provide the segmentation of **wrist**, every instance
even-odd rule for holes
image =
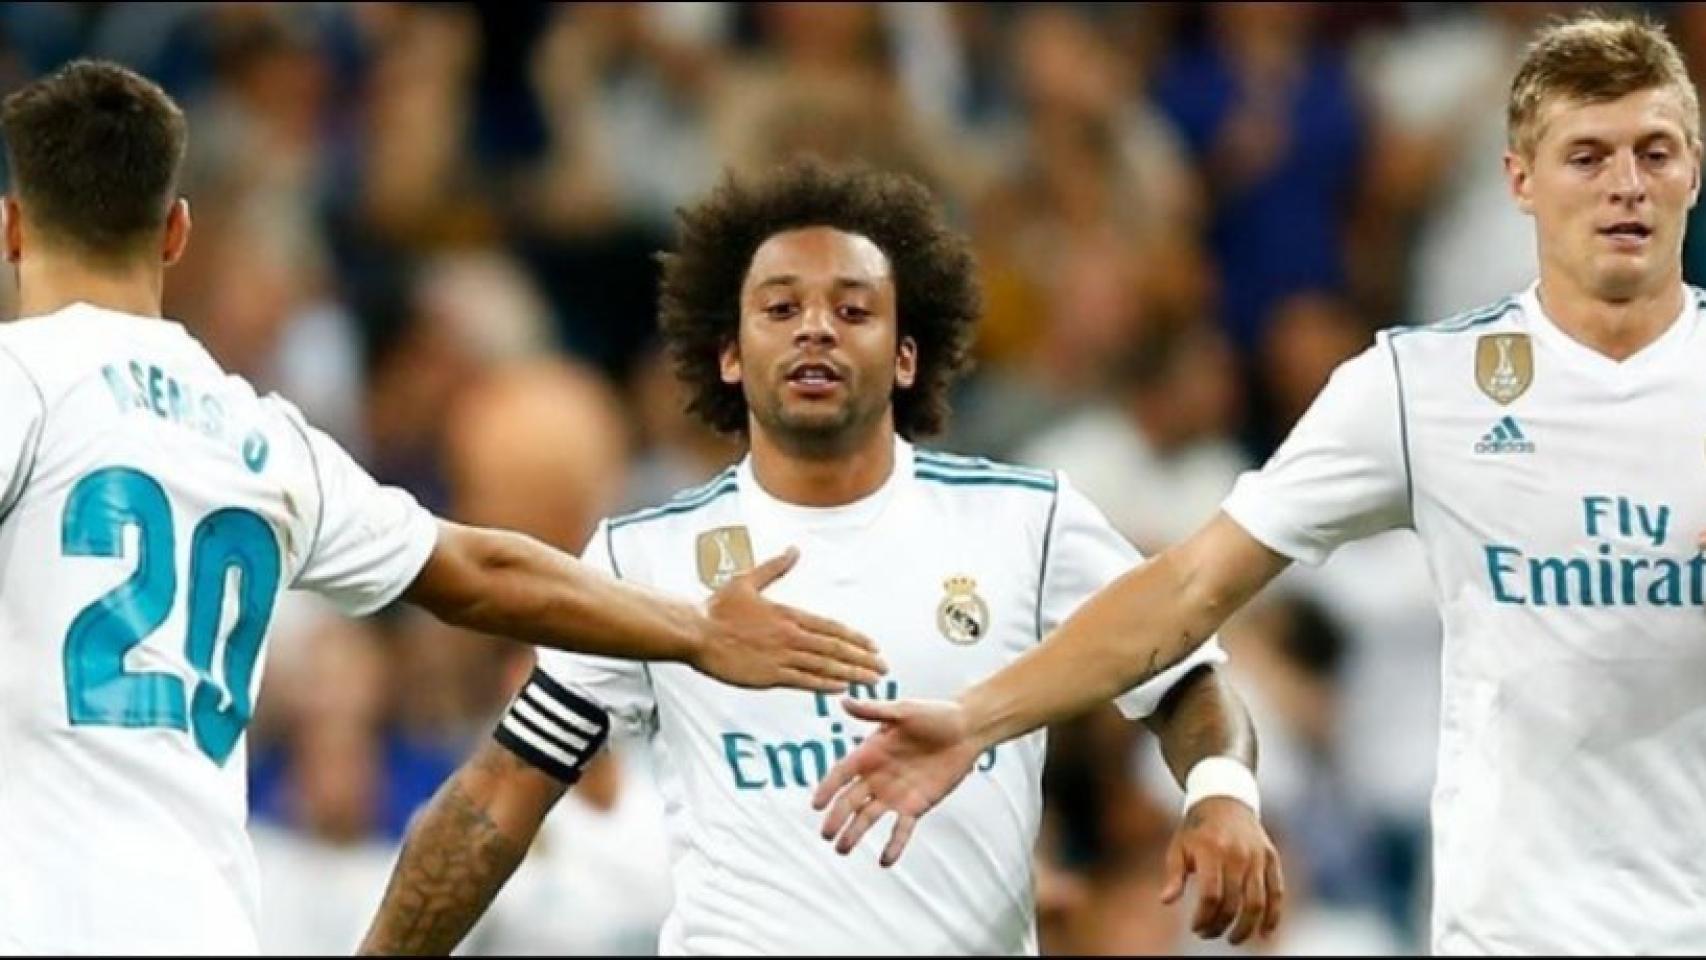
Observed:
[[[712,644],[716,627],[707,603],[696,603],[686,606],[671,654],[664,658],[697,668]]]
[[[1185,777],[1185,794],[1182,810],[1187,813],[1197,802],[1212,797],[1227,797],[1245,804],[1256,816],[1260,817],[1260,798],[1258,785],[1253,772],[1243,763],[1229,756],[1211,756],[1197,762]]]
[[[963,692],[956,700],[961,710],[967,742],[976,753],[997,745],[1004,739],[998,731],[999,723],[996,709],[991,698],[980,684]]]

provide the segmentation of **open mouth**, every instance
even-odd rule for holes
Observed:
[[[789,371],[786,378],[789,383],[808,389],[826,389],[842,381],[842,377],[835,367],[827,363],[819,362],[805,362],[796,365]]]
[[[1652,233],[1652,229],[1641,221],[1630,220],[1619,222],[1600,228],[1599,233],[1603,236],[1628,242],[1638,241],[1648,239]]]

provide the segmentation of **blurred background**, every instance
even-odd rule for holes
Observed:
[[[168,305],[231,370],[291,398],[376,474],[451,517],[518,528],[576,552],[597,520],[707,479],[741,451],[691,423],[655,345],[655,253],[669,243],[672,213],[732,170],[756,169],[803,151],[906,170],[930,183],[974,241],[988,301],[975,374],[962,388],[944,448],[1065,470],[1135,544],[1154,552],[1209,518],[1239,472],[1263,461],[1340,362],[1368,346],[1376,328],[1439,319],[1527,285],[1535,272],[1531,229],[1505,196],[1500,164],[1506,86],[1526,33],[1563,4],[1299,3],[1140,4],[732,3],[541,4],[11,3],[0,5],[0,89],[7,91],[79,54],[114,58],[157,78],[190,113],[193,243],[168,282]],[[1240,951],[1194,939],[1186,911],[1159,904],[1161,861],[1180,797],[1142,728],[1103,714],[1054,730],[1038,882],[1044,950],[1059,953],[1416,953],[1425,949],[1429,803],[1437,722],[1438,628],[1419,548],[1406,534],[1350,546],[1319,570],[1293,570],[1224,633],[1236,679],[1258,720],[1266,818],[1288,863],[1289,917],[1276,941]],[[467,636],[404,610],[356,623],[296,601],[281,609],[251,741],[253,820],[265,877],[266,949],[281,953],[347,953],[370,918],[408,818],[488,730],[531,666],[531,651]],[[648,953],[669,898],[657,796],[643,751],[618,745],[554,813],[539,844],[465,948],[468,953]],[[1692,4],[1648,4],[1695,63],[1706,64],[1706,12]],[[1688,276],[1700,277],[1706,254],[1689,246]]]

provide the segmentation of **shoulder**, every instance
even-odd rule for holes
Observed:
[[[1063,478],[1060,471],[1036,469],[979,457],[969,457],[915,448],[913,470],[915,493],[927,512],[962,537],[982,528],[996,528],[1036,539],[1046,536],[1062,496]]]
[[[682,490],[659,504],[609,518],[604,525],[611,531],[634,529],[657,529],[661,523],[703,512],[737,490],[736,467],[730,466],[705,483]]]
[[[74,365],[82,353],[83,338],[66,332],[63,323],[56,325],[49,317],[20,318],[0,325],[0,373],[20,375],[29,382],[38,394],[45,392],[53,381],[63,378],[62,371]]]
[[[46,403],[39,377],[25,357],[6,337],[0,335],[0,387],[4,388],[6,398],[24,398],[26,403],[33,402],[45,408]]]
[[[927,487],[939,488],[950,495],[975,495],[979,492],[1036,497],[1040,493],[1044,499],[1051,498],[1059,489],[1059,478],[1057,472],[1020,466],[979,457],[970,457],[917,447],[914,452],[913,476]]]
[[[1384,375],[1396,382],[1396,390],[1415,397],[1455,396],[1466,385],[1480,382],[1497,371],[1531,369],[1534,347],[1530,339],[1535,319],[1528,314],[1534,298],[1518,294],[1431,324],[1397,328],[1382,332],[1380,339],[1385,348]]]
[[[1379,339],[1395,353],[1405,356],[1455,351],[1475,342],[1481,337],[1492,333],[1521,332],[1527,328],[1527,320],[1520,295],[1512,294],[1491,303],[1430,323],[1389,328],[1380,333]]]

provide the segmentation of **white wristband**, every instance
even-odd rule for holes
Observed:
[[[1254,775],[1244,764],[1228,756],[1212,756],[1202,760],[1193,766],[1186,778],[1183,810],[1188,812],[1195,803],[1206,798],[1220,796],[1235,799],[1243,803],[1260,816],[1260,800],[1258,786]]]

